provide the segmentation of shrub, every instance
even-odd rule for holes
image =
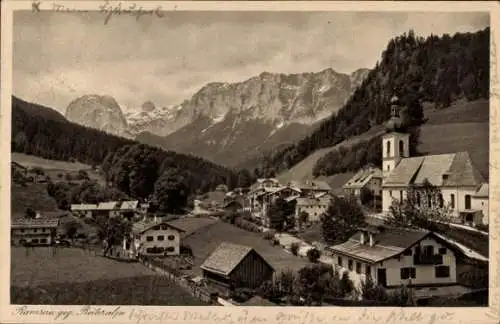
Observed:
[[[489,232],[489,226],[484,224],[480,224],[476,225],[476,228],[481,231],[488,232]]]
[[[298,255],[299,243],[296,242],[291,244],[290,249],[292,253],[292,254],[297,255]]]
[[[307,256],[309,260],[309,261],[314,263],[318,262],[318,261],[321,256],[321,251],[320,251],[316,248],[312,248],[307,252]]]
[[[274,245],[279,245],[279,240],[277,238],[273,237],[271,240],[271,244]]]
[[[381,301],[387,301],[389,296],[388,295],[384,288],[378,285],[375,285],[371,277],[369,275],[361,284],[361,295],[364,300]]]

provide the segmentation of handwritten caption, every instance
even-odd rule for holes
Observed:
[[[211,322],[222,324],[254,324],[263,323],[292,324],[328,324],[334,322],[351,322],[356,323],[363,322],[393,324],[406,322],[411,323],[437,324],[454,320],[454,313],[444,311],[439,313],[427,314],[417,311],[409,311],[402,309],[391,311],[387,314],[377,314],[366,309],[357,314],[335,314],[335,311],[329,311],[327,315],[307,310],[292,312],[279,311],[268,316],[254,314],[247,309],[232,308],[227,310],[211,309],[208,306],[206,311],[191,310],[175,311],[168,310],[157,312],[143,310],[139,308],[129,308],[125,309],[119,306],[113,308],[97,306],[84,306],[77,311],[68,309],[51,310],[38,306],[30,306],[24,305],[15,307],[15,315],[24,317],[28,316],[47,317],[57,321],[64,321],[76,317],[85,317],[92,320],[98,317],[108,319],[127,320],[137,324],[143,324],[153,322],[168,323],[181,321],[190,323]]]
[[[104,3],[98,6],[97,10],[93,10],[93,12],[98,11],[104,15],[104,24],[108,24],[112,17],[115,16],[125,15],[132,16],[139,20],[140,17],[147,16],[154,16],[160,18],[164,17],[161,5],[153,9],[147,9],[135,3],[130,3],[124,4],[120,2],[105,1]],[[52,2],[49,10],[57,12],[74,12],[87,13],[92,11],[87,10],[83,10],[68,6],[58,3]],[[42,11],[41,5],[43,1],[37,0],[32,1],[32,12],[37,13]]]

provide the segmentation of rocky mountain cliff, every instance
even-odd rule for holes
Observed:
[[[126,137],[130,137],[126,120],[119,105],[114,98],[104,95],[104,96],[92,94],[93,95],[84,95],[74,100],[68,105],[65,116],[69,121],[85,126],[97,129],[115,135]]]
[[[365,78],[369,70],[361,69],[349,75],[336,72],[332,69],[327,69],[317,73],[283,74],[262,73],[241,83],[210,83],[203,87],[190,99],[178,106],[160,110],[156,108],[146,113],[143,108],[139,114],[145,118],[129,117],[129,123],[135,132],[143,131],[136,138],[143,142],[207,158],[219,163],[232,166],[238,165],[275,146],[301,138],[319,121],[329,116],[341,108],[356,88]]]

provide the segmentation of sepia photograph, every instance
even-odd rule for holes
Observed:
[[[10,178],[10,248],[10,305],[77,305],[341,307],[489,307],[490,145],[490,67],[491,20],[490,11],[337,11],[271,10],[165,10],[161,1],[144,8],[138,3],[97,1],[87,10],[73,10],[75,3],[34,2],[12,13],[12,91],[1,95],[4,102],[8,96],[10,117]]]

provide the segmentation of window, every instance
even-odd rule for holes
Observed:
[[[442,208],[443,208],[444,204],[443,194],[442,196],[441,192],[438,196],[439,207]]]
[[[403,191],[402,190],[398,193],[400,193],[400,202],[404,201],[403,200]]]
[[[432,198],[430,194],[428,195],[427,196],[427,202],[428,208],[431,208],[432,206]]]
[[[356,262],[356,273],[360,274],[361,272],[361,264],[360,262]]]
[[[166,248],[166,252],[174,252],[175,250],[175,248],[171,246]]]
[[[156,225],[158,226],[154,226],[153,229],[154,230],[160,230],[160,225]]]
[[[399,143],[399,155],[401,158],[404,154],[404,144],[403,140],[400,140]]]
[[[162,225],[161,228],[163,230],[167,230],[167,225]]]
[[[412,267],[407,267],[405,268],[401,268],[400,272],[400,276],[402,280],[411,279],[409,278],[413,279],[416,278],[416,269]]]
[[[421,199],[420,194],[418,191],[416,194],[416,200],[417,206],[420,206],[421,204]]]
[[[38,243],[38,239],[32,239],[32,241],[30,242],[34,243]]]
[[[20,232],[23,233],[26,231],[24,229],[20,229]]]
[[[371,267],[368,265],[366,265],[365,270],[365,274],[367,275],[371,275]]]
[[[40,243],[47,243],[47,239],[40,239]]]
[[[450,195],[450,200],[451,208],[454,209],[455,207],[455,195],[453,194]]]
[[[424,254],[430,256],[434,254],[434,247],[431,245],[427,245],[429,246],[424,246]]]
[[[465,195],[465,209],[471,209],[471,196],[469,195]]]
[[[387,141],[387,147],[386,156],[388,157],[390,156],[391,146],[391,142],[389,141]]]
[[[42,233],[45,233],[46,231],[45,227],[44,229],[43,227],[41,230]]]
[[[33,231],[35,234],[37,231],[36,227]]]
[[[389,196],[392,197],[392,191],[389,191]]]
[[[169,235],[168,238],[168,240],[173,241],[171,240],[175,240],[175,236],[173,235]]]
[[[450,276],[450,271],[449,266],[436,266],[435,269],[435,277],[438,278],[446,278]]]
[[[147,236],[146,239],[148,242],[153,241],[154,240],[153,236]]]
[[[443,247],[441,247],[440,249],[439,247],[439,251],[438,249],[440,255],[445,255],[447,253],[447,249]]]
[[[352,260],[348,260],[348,269],[352,271],[353,269],[353,261]]]
[[[159,235],[158,237],[157,235],[157,240],[159,241],[163,241],[164,240],[164,236],[163,235]]]
[[[403,255],[407,256],[411,256],[412,254],[412,250],[411,248],[406,250],[403,252]]]
[[[338,256],[337,258],[337,262],[339,266],[342,266],[342,257]]]

